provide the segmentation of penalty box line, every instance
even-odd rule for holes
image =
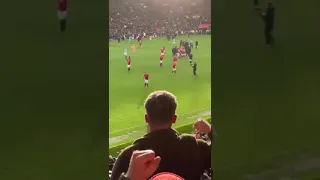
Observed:
[[[141,127],[146,126],[146,124],[143,124],[135,126],[122,129],[121,129],[114,131],[108,133],[111,134],[112,134],[120,132],[129,130]],[[201,116],[201,114],[204,114],[210,111],[203,111],[202,113],[196,114],[192,116],[189,117],[197,116]]]

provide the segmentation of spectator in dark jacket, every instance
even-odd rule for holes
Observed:
[[[207,170],[211,169],[211,142],[210,144],[202,140],[196,140],[193,135],[180,135],[172,128],[172,124],[175,123],[177,118],[176,114],[177,103],[174,95],[166,91],[156,91],[149,95],[145,103],[146,114],[145,119],[148,125],[148,129],[149,133],[137,140],[130,146],[121,152],[116,161],[112,171],[111,180],[118,180],[121,175],[127,172],[132,154],[135,150],[145,150],[150,149],[154,151],[156,156],[160,156],[161,160],[160,164],[156,171],[151,175],[153,175],[163,172],[171,172],[187,180],[193,180],[200,179],[203,173]],[[210,124],[202,120],[195,122],[194,128],[200,133],[208,133],[211,138],[211,128]]]

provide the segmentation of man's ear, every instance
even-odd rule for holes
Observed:
[[[148,117],[146,113],[145,115],[145,120],[147,124],[148,122]]]
[[[177,117],[177,115],[174,115],[173,122],[174,123],[176,123]]]

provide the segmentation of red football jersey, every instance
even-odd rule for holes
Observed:
[[[163,60],[163,56],[160,56],[160,60]]]
[[[176,64],[174,63],[173,62],[172,68],[176,68]]]
[[[144,79],[147,80],[148,80],[149,76],[146,72],[144,75]]]
[[[58,10],[61,11],[66,11],[67,9],[67,0],[57,0],[58,5],[57,6]]]
[[[131,65],[131,60],[129,58],[127,61],[128,66],[129,65]]]
[[[164,49],[162,47],[160,51],[162,53],[164,53]]]
[[[177,62],[178,58],[177,60],[177,57],[174,57],[173,60],[175,62]]]

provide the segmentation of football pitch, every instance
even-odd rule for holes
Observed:
[[[253,10],[252,1],[224,0],[213,1],[213,13],[211,51],[209,37],[199,37],[200,46],[199,51],[192,50],[199,65],[199,77],[195,80],[187,61],[179,61],[177,75],[172,76],[170,61],[171,42],[164,40],[144,41],[143,48],[132,55],[132,71],[128,75],[123,55],[123,47],[127,47],[130,55],[130,44],[122,44],[119,49],[115,43],[110,48],[110,55],[107,54],[108,42],[108,26],[107,1],[101,0],[90,2],[82,0],[69,2],[69,24],[67,32],[62,37],[59,32],[56,14],[56,1],[3,1],[3,7],[14,7],[14,14],[11,8],[3,8],[2,12],[9,15],[0,31],[2,36],[2,44],[0,74],[1,85],[0,92],[1,101],[0,114],[0,180],[18,180],[22,179],[39,180],[73,179],[82,180],[108,179],[108,133],[107,128],[110,123],[110,136],[115,137],[133,130],[144,134],[143,101],[151,90],[166,89],[176,94],[179,101],[177,126],[193,121],[197,114],[212,108],[212,120],[218,134],[213,150],[215,176],[216,180],[247,179],[267,170],[276,170],[288,163],[310,158],[317,159],[320,155],[319,139],[320,65],[319,57],[320,27],[318,18],[319,1],[311,1],[285,0],[277,2],[275,34],[277,46],[270,50],[263,45],[263,26],[261,20]],[[319,172],[300,172],[294,175],[297,179],[311,180],[319,176]],[[161,46],[165,46],[167,50],[163,70],[159,66],[159,51]],[[150,74],[150,88],[145,92],[142,76],[145,70]],[[110,111],[110,121],[108,125],[108,111]],[[213,99],[211,108],[210,91]],[[32,10],[40,5],[40,9]],[[311,166],[307,163],[303,163],[307,167]]]
[[[141,49],[138,45],[137,40],[129,41],[121,41],[120,47],[115,40],[110,44],[109,51],[109,142],[112,145],[123,142],[146,133],[144,116],[145,112],[144,105],[144,101],[148,94],[156,90],[166,90],[171,92],[176,95],[178,102],[177,112],[178,116],[176,127],[189,123],[195,120],[199,117],[210,116],[211,102],[211,36],[207,35],[191,35],[190,37],[184,36],[179,36],[176,40],[178,46],[180,40],[188,40],[199,41],[199,49],[193,48],[192,51],[194,58],[198,65],[197,76],[193,75],[192,68],[187,57],[179,59],[177,65],[177,73],[172,75],[172,55],[171,50],[173,46],[171,41],[164,38],[156,38],[152,40],[144,39]],[[128,56],[132,57],[131,72],[127,72],[127,64],[124,57],[124,48],[128,49]],[[166,49],[163,67],[161,68],[159,63],[160,49],[163,45]],[[144,88],[143,73],[146,72],[149,74],[149,88]],[[134,43],[136,47],[136,52],[131,52],[131,46]]]

